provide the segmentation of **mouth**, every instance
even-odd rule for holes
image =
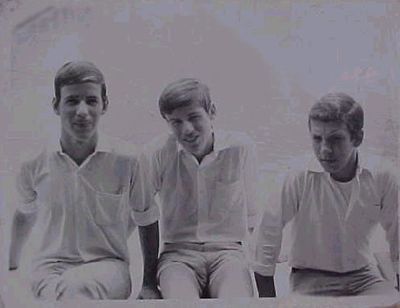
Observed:
[[[73,125],[78,127],[81,128],[86,128],[90,127],[90,122],[88,121],[77,121],[79,122],[74,122]]]
[[[200,136],[193,136],[195,137],[185,138],[183,139],[185,143],[191,144],[195,144],[199,137]]]
[[[320,159],[320,162],[326,164],[332,164],[336,163],[336,160],[334,159]]]

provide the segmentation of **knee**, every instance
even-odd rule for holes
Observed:
[[[161,271],[159,274],[159,282],[160,288],[163,298],[169,298],[190,299],[199,298],[202,290],[194,274],[187,269],[176,266],[169,266]]]
[[[73,299],[71,298],[77,299],[81,298],[82,299],[88,299],[95,300],[102,299],[101,292],[99,288],[95,282],[91,281],[85,281],[73,280],[69,279],[64,281],[64,287],[58,295],[58,300],[67,299]]]

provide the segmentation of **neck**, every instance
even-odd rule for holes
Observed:
[[[213,132],[212,137],[210,144],[207,147],[205,152],[200,155],[193,154],[196,158],[199,164],[200,164],[204,157],[211,153],[214,149],[214,134]]]
[[[348,163],[343,169],[336,173],[332,173],[331,176],[335,181],[342,182],[348,182],[352,180],[355,177],[357,169],[358,161],[358,156],[356,150],[352,155],[352,156]]]
[[[61,143],[61,147],[64,153],[65,153],[79,165],[90,155],[94,152],[97,143],[98,137],[97,133],[85,140],[76,139],[66,135],[62,134],[60,141]]]

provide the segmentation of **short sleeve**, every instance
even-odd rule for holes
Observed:
[[[149,225],[159,220],[159,209],[154,197],[154,193],[150,182],[148,170],[146,170],[146,161],[142,159],[138,160],[134,159],[132,165],[132,171],[133,169],[132,179],[130,184],[129,203],[132,209],[133,218],[136,224],[140,226],[144,226]]]
[[[248,227],[253,229],[256,225],[259,217],[258,214],[258,205],[257,203],[259,191],[259,178],[257,154],[256,146],[253,141],[249,141],[247,146],[245,148],[245,152],[243,165],[244,181],[244,188],[246,199],[248,226]]]
[[[382,207],[380,217],[380,222],[383,228],[386,232],[386,238],[389,244],[390,248],[390,253],[394,268],[398,273],[399,255],[399,231],[398,200],[398,189],[399,189],[397,181],[394,175],[387,171],[381,175],[380,180],[377,182],[382,185],[381,190],[383,194],[381,202],[382,202]]]
[[[22,212],[26,213],[31,212],[35,212],[37,209],[37,205],[36,198],[37,194],[34,188],[34,176],[32,168],[29,163],[24,163],[21,167],[19,172],[16,178],[16,186],[18,194],[18,205],[17,209]]]
[[[300,198],[300,192],[305,183],[302,180],[302,174],[294,174],[290,173],[285,178],[284,182],[280,191],[277,190],[271,193],[269,199],[269,203],[265,208],[261,223],[256,235],[256,246],[253,265],[254,271],[264,276],[274,276],[276,265],[281,248],[283,229],[288,222],[294,217],[297,211]]]

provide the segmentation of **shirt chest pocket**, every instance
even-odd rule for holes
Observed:
[[[122,211],[124,202],[123,202],[126,194],[122,193],[123,194],[113,194],[100,192],[96,192],[95,197],[94,218],[96,223],[103,226],[112,225],[119,223],[121,223],[122,217]]]
[[[363,205],[361,210],[364,217],[370,223],[379,221],[381,210],[381,204],[377,202],[378,203],[371,203]]]
[[[242,196],[241,191],[240,181],[236,181],[231,183],[227,183],[219,181],[215,181],[215,188],[211,197],[211,207],[210,212],[214,219],[221,219],[226,216],[233,212],[241,210],[243,204],[244,203],[240,201]]]

